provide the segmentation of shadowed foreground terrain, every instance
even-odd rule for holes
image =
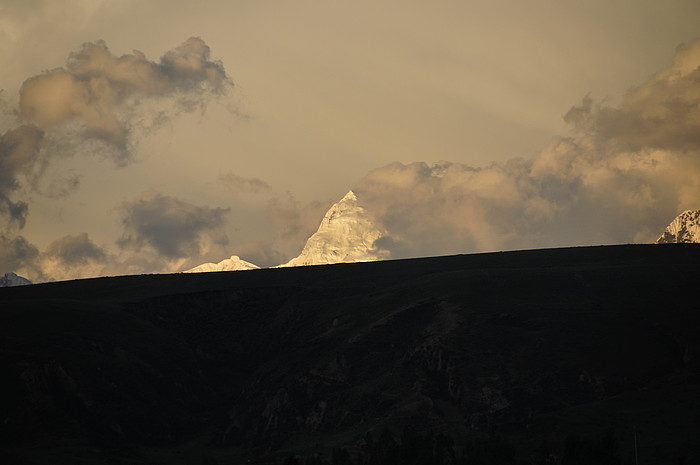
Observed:
[[[633,464],[635,431],[639,464],[700,464],[700,245],[677,244],[542,250],[298,268],[215,273],[113,277],[0,289],[0,457],[6,463],[94,464],[362,463],[509,464]]]

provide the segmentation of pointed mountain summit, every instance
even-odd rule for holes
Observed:
[[[350,190],[342,199],[331,207],[325,215],[317,231],[307,241],[300,255],[279,267],[331,264],[347,262],[376,261],[389,258],[389,253],[376,247],[374,242],[386,234],[376,224],[374,218],[360,205],[354,192]]]
[[[216,263],[205,263],[185,271],[183,272],[188,273],[211,272],[223,271],[237,271],[257,269],[260,268],[254,264],[241,259],[239,256],[234,255],[229,258]]]
[[[656,243],[700,243],[700,210],[686,210],[675,218],[667,227],[661,236],[656,241]]]
[[[4,276],[0,277],[0,287],[8,287],[29,285],[33,283],[29,280],[12,272],[4,273]]]

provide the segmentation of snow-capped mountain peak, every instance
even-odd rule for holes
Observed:
[[[0,277],[0,287],[9,287],[16,286],[29,285],[33,283],[29,280],[12,272],[4,273],[4,276]]]
[[[349,190],[347,194],[339,201],[339,203],[348,202],[357,202],[357,197],[353,190]]]
[[[216,263],[205,263],[185,271],[185,273],[211,272],[222,271],[240,271],[245,270],[258,269],[259,267],[254,264],[241,259],[238,255],[234,255],[229,258]]]
[[[375,242],[386,234],[377,226],[373,217],[360,205],[354,192],[350,190],[342,199],[331,207],[325,215],[317,231],[307,241],[300,255],[280,266],[297,266],[380,260],[389,258],[389,253],[376,247]]]
[[[359,204],[356,194],[351,190],[327,211],[318,229],[307,241],[300,255],[276,267],[285,267],[382,260],[390,258],[389,252],[375,246],[376,241],[385,235],[384,231],[378,226],[369,212]],[[185,273],[247,270],[259,268],[235,255],[218,263],[206,263],[185,271]]]
[[[656,243],[700,243],[700,210],[686,210],[675,218],[667,227],[661,236],[656,241]]]

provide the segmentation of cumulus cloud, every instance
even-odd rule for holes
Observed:
[[[387,249],[396,257],[444,254],[522,248],[649,241],[663,228],[677,208],[679,197],[674,182],[683,177],[683,172],[673,165],[673,155],[667,153],[627,154],[604,160],[589,159],[585,149],[568,140],[556,140],[532,160],[516,160],[479,169],[455,163],[444,162],[433,165],[422,163],[390,165],[373,171],[360,181],[355,189],[360,200],[390,234],[377,245]]]
[[[640,86],[629,91],[620,106],[615,108],[602,105],[594,105],[590,97],[585,98],[581,105],[574,107],[565,118],[585,133],[594,137],[607,149],[636,151],[647,149],[697,150],[700,146],[700,51],[700,38],[689,44],[684,44],[679,47],[670,67],[658,73]]]
[[[516,159],[479,168],[449,162],[401,164],[397,163],[374,170],[359,181],[354,189],[360,200],[390,234],[376,244],[391,251],[394,257],[457,253],[520,248],[653,241],[680,210],[700,207],[700,40],[680,48],[671,66],[626,95],[621,105],[615,108],[596,103],[589,95],[566,114],[565,119],[581,133],[575,138],[556,138],[531,159]]]
[[[169,113],[196,110],[205,106],[209,98],[224,95],[232,84],[221,62],[211,60],[209,47],[201,38],[193,37],[155,61],[148,60],[142,52],[116,56],[111,53],[104,41],[86,43],[76,52],[70,54],[64,67],[53,69],[27,79],[20,88],[16,127],[0,135],[0,231],[3,235],[3,247],[18,247],[15,251],[5,250],[0,257],[0,268],[10,271],[26,268],[36,259],[35,248],[19,235],[27,220],[30,206],[26,199],[16,198],[21,190],[51,197],[65,196],[77,190],[80,184],[80,175],[51,181],[42,189],[40,181],[46,169],[56,158],[67,155],[98,152],[111,156],[116,165],[123,166],[131,161],[136,134],[167,120]],[[141,238],[166,254],[177,254],[178,246],[147,235],[135,234],[132,241],[126,240],[125,244],[138,245]],[[65,264],[48,250],[43,262]]]
[[[156,193],[145,193],[133,200],[124,203],[121,208],[123,216],[122,222],[124,231],[117,244],[122,248],[139,251],[145,247],[151,249],[166,259],[173,260],[199,256],[205,253],[211,245],[224,245],[228,243],[228,239],[223,229],[225,216],[229,209],[196,206],[176,198]]]
[[[85,43],[79,51],[70,54],[65,67],[44,72],[25,81],[20,90],[19,115],[24,119],[46,130],[76,125],[80,128],[79,135],[86,139],[97,140],[114,149],[115,161],[120,164],[129,162],[132,126],[134,115],[146,99],[155,99],[165,97],[180,99],[181,109],[189,111],[193,110],[205,94],[224,94],[231,83],[221,62],[210,61],[210,49],[202,39],[192,37],[178,47],[164,54],[157,63],[149,60],[139,51],[119,56],[112,55],[104,41]]]
[[[36,260],[39,255],[39,250],[21,235],[10,236],[0,233],[0,273],[3,274],[10,271],[23,270],[32,281],[44,278],[37,265]]]
[[[159,62],[149,61],[141,52],[119,56],[113,56],[103,41],[84,44],[81,50],[70,55],[65,68],[58,68],[27,79],[21,87],[18,115],[26,123],[4,133],[0,138],[0,214],[7,221],[16,223],[21,228],[25,223],[28,207],[25,202],[11,200],[11,194],[21,186],[20,178],[24,177],[30,187],[37,188],[37,180],[52,157],[62,152],[71,152],[83,141],[98,141],[114,149],[116,163],[122,165],[130,160],[132,126],[141,121],[136,117],[137,109],[150,99],[178,100],[180,109],[193,110],[193,102],[206,102],[206,95],[217,95],[225,93],[231,82],[220,62],[211,61],[209,47],[200,38],[190,38],[180,46],[164,54]],[[77,178],[72,178],[49,189],[48,195],[64,195],[78,187]],[[77,134],[73,132],[76,126],[82,128]],[[163,112],[157,112],[158,118],[163,118]],[[54,144],[46,147],[47,140]]]
[[[81,233],[74,236],[70,235],[55,240],[46,250],[45,255],[54,258],[68,266],[84,265],[91,261],[102,261],[106,258],[106,254],[103,249],[94,244],[89,238],[87,233]]]
[[[68,235],[53,241],[41,255],[39,262],[42,271],[49,280],[61,280],[100,275],[110,258],[103,248],[96,245],[89,237],[87,233],[81,233],[76,235]]]
[[[219,179],[222,184],[229,190],[235,193],[244,193],[257,194],[265,192],[269,192],[272,188],[268,183],[258,178],[252,177],[253,178],[248,178],[237,175],[233,172],[229,172],[220,176]]]

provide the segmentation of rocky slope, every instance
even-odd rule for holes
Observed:
[[[234,255],[229,258],[216,263],[205,263],[185,271],[185,273],[215,272],[220,271],[239,271],[256,269],[260,268],[254,264],[241,259],[239,256]]]
[[[337,203],[332,206],[325,215],[318,229],[307,241],[300,255],[280,266],[284,267],[370,261],[382,260],[389,258],[388,252],[377,248],[375,244],[377,240],[384,236],[384,232],[377,227],[373,218],[358,202],[356,195],[351,190]]]
[[[8,287],[29,285],[33,283],[29,280],[12,272],[7,272],[4,276],[0,277],[0,287]]]
[[[656,243],[700,243],[700,210],[686,210],[675,218],[656,241]]]

